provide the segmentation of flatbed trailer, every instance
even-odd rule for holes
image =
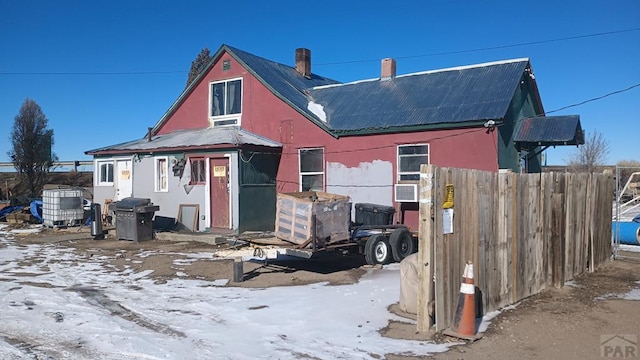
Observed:
[[[340,239],[335,239],[321,246],[317,240],[317,237],[313,236],[311,242],[304,244],[295,244],[276,237],[243,239],[254,247],[248,250],[245,255],[262,258],[273,259],[281,255],[310,258],[316,253],[330,251],[356,251],[364,256],[367,263],[371,265],[382,264],[387,264],[395,261],[399,262],[406,257],[417,251],[417,235],[411,232],[405,225],[397,224],[393,225],[354,225],[350,229],[348,238]]]

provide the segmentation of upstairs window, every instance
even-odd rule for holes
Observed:
[[[212,83],[210,85],[210,120],[213,126],[240,125],[240,121],[242,105],[242,79],[235,79]]]
[[[155,192],[168,192],[168,157],[156,157],[155,160]]]
[[[205,162],[204,158],[190,158],[191,178],[190,184],[205,184],[206,180],[205,167]]]
[[[114,165],[113,161],[98,161],[97,164],[98,174],[97,178],[98,180],[97,185],[113,185],[114,177]]]
[[[324,148],[313,148],[309,149],[299,149],[299,175],[300,191],[324,191]]]
[[[420,176],[420,168],[421,164],[429,164],[429,144],[418,144],[414,145],[406,145],[398,146],[398,158],[397,162],[398,180],[403,181],[412,181],[419,180]]]

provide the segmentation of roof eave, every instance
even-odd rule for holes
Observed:
[[[528,69],[530,69],[530,74],[533,76],[530,76],[532,86],[535,99],[534,99],[537,104],[539,108],[536,112],[539,116],[544,116],[545,114],[544,108],[543,105],[537,84],[537,82],[530,61],[528,61],[527,66]]]
[[[223,44],[216,52],[213,56],[211,60],[199,74],[183,91],[170,107],[152,128],[152,135],[156,135],[160,127],[165,124],[168,119],[191,93],[194,88],[198,85],[222,55],[226,51],[230,52],[227,45]]]
[[[475,120],[462,122],[430,124],[426,124],[407,126],[400,126],[380,128],[372,128],[352,130],[345,130],[341,131],[335,130],[337,137],[358,136],[363,135],[373,135],[395,133],[400,133],[424,131],[437,130],[448,130],[469,128],[484,127],[487,121],[491,120],[495,121],[494,127],[503,123],[503,119],[485,119],[481,120]]]
[[[165,147],[146,149],[130,149],[108,150],[100,151],[92,153],[87,153],[87,155],[99,156],[100,155],[111,155],[134,154],[151,154],[169,152],[199,151],[206,150],[233,149],[241,148],[245,144],[217,144],[215,145],[184,146],[169,147]]]

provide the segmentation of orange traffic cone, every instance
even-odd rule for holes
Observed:
[[[482,334],[477,334],[476,330],[475,311],[475,290],[473,269],[473,265],[469,262],[465,266],[463,277],[463,281],[461,284],[458,304],[451,328],[445,330],[443,333],[447,335],[473,341],[482,337]]]

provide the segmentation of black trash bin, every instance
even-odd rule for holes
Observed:
[[[94,202],[91,206],[90,214],[91,234],[96,240],[103,239],[104,235],[102,227],[101,205]]]
[[[393,224],[393,218],[395,211],[395,207],[382,205],[366,203],[355,203],[355,221],[356,225],[389,225]]]
[[[137,241],[151,240],[153,237],[153,218],[155,211],[159,211],[159,206],[152,204],[149,198],[138,198],[131,197],[120,200],[116,205],[115,211],[116,223],[116,234],[118,239]]]

